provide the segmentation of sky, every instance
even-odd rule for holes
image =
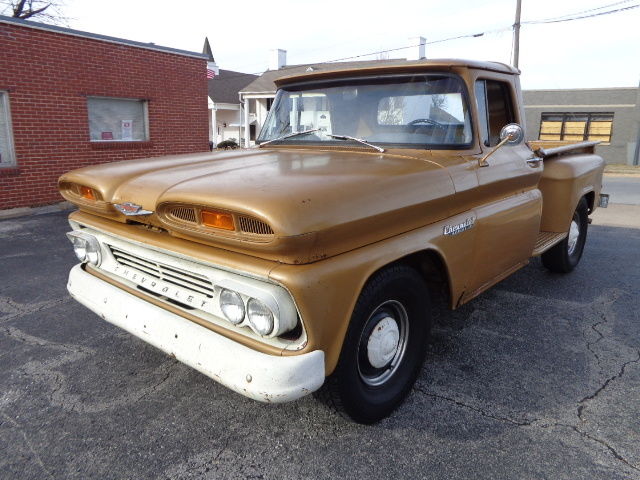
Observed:
[[[311,1],[277,0],[272,2],[245,0],[241,2],[196,0],[178,2],[172,0],[65,0],[63,10],[70,28],[200,52],[205,37],[209,38],[219,68],[257,74],[268,68],[269,50],[277,48],[287,50],[287,64],[314,63],[412,45],[411,37],[423,36],[430,42],[461,35],[487,32],[483,36],[428,44],[425,51],[428,58],[465,58],[510,63],[516,0],[473,1],[469,0],[335,0]],[[523,25],[521,31],[520,63],[522,87],[526,89],[621,87],[638,86],[640,79],[640,7],[623,12],[568,22],[539,25]],[[611,9],[639,5],[640,0],[522,0],[522,21],[552,18],[616,3]],[[388,53],[386,58],[406,58],[408,49]],[[376,59],[376,54],[359,59]]]

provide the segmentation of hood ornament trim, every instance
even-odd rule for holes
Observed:
[[[123,214],[127,216],[132,216],[149,215],[155,212],[142,209],[142,206],[135,204],[131,202],[125,202],[120,204],[113,204],[114,207]]]

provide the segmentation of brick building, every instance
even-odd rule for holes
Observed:
[[[206,55],[104,36],[0,16],[0,209],[51,204],[62,200],[57,191],[57,178],[64,172],[82,166],[119,160],[208,150],[208,131]]]

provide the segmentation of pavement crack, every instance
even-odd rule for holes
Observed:
[[[54,348],[61,349],[69,352],[78,353],[90,353],[92,352],[88,349],[79,345],[62,343],[48,340],[35,336],[29,334],[18,328],[14,327],[0,326],[0,332],[4,333],[5,335],[25,344],[32,346]]]
[[[605,338],[605,336],[598,328],[599,326],[608,322],[607,316],[603,313],[600,313],[600,320],[590,326],[590,329],[598,335],[595,341],[588,341],[585,335],[585,340],[587,340],[586,347],[596,360],[598,366],[602,371],[602,367],[600,357],[593,348],[594,346]]]
[[[222,444],[216,453],[212,453],[210,456],[208,452],[200,453],[189,459],[185,463],[174,468],[172,472],[165,472],[165,479],[171,479],[202,478],[202,475],[209,473],[211,470],[218,469],[217,465],[224,452],[227,451],[232,438],[232,436],[227,436],[222,440]],[[249,478],[245,476],[244,478]]]
[[[149,388],[140,396],[135,400],[136,402],[140,401],[152,393],[156,392],[169,378],[173,372],[173,368],[180,362],[174,359],[169,362],[167,370],[163,378]]]
[[[590,402],[596,398],[608,387],[610,383],[620,378],[624,375],[626,368],[631,364],[640,362],[640,350],[636,351],[637,357],[622,364],[622,365],[618,373],[606,379],[602,385],[593,393],[583,398],[578,402],[577,413],[579,419],[583,422],[585,422],[583,415],[584,408],[586,407],[586,403]]]
[[[0,297],[0,323],[5,323],[22,316],[42,311],[71,301],[71,297],[69,296],[59,298],[31,304],[20,304],[7,297]]]
[[[3,418],[5,418],[20,434],[24,440],[27,447],[31,452],[36,462],[46,474],[47,474],[48,478],[55,479],[55,477],[51,471],[46,467],[40,456],[34,447],[29,438],[27,434],[18,422],[5,413],[2,413]]]
[[[518,420],[507,417],[495,415],[487,412],[479,407],[471,405],[449,397],[429,392],[418,386],[414,386],[414,389],[427,396],[440,399],[455,404],[455,405],[475,412],[484,417],[503,422],[509,423],[520,427],[533,425],[538,419],[528,420]]]
[[[599,327],[609,323],[609,315],[613,315],[609,309],[624,293],[617,290],[612,290],[597,298],[591,306],[592,314],[597,317],[597,321],[591,323],[586,331],[583,331],[583,336],[586,342],[586,348],[595,359],[601,374],[603,369],[600,356],[594,348],[597,344],[607,338],[605,334],[601,331]],[[593,331],[596,335],[595,340],[590,341],[587,334]]]
[[[640,472],[640,468],[630,462],[625,458],[612,446],[606,441],[581,430],[576,426],[572,426],[564,425],[562,426],[567,426],[582,436],[603,446],[618,460],[626,465],[630,468]]]

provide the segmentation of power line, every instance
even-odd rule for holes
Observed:
[[[486,34],[496,33],[506,31],[511,29],[511,27],[507,27],[485,32],[455,36],[432,41],[425,42],[424,44],[410,45],[396,48],[377,51],[358,55],[320,62],[316,63],[330,63],[353,59],[385,53],[393,52],[406,49],[413,48],[423,45],[435,44],[458,39],[480,37]]]
[[[630,6],[602,12],[594,13],[587,15],[575,16],[567,18],[563,18],[539,20],[530,21],[522,22],[524,24],[543,24],[558,23],[577,20],[600,16],[616,13],[633,9],[640,7],[640,4]]]
[[[600,10],[627,3],[637,0],[623,0],[617,2],[589,9],[584,10],[555,17],[545,18],[547,19],[533,20],[536,21],[546,21],[566,18],[569,17],[573,17],[573,16]]]
[[[423,45],[435,44],[465,38],[475,38],[490,34],[503,32],[511,29],[511,26],[477,33],[454,36],[426,42],[423,44],[410,45],[396,48],[383,50],[335,59],[316,62],[309,62],[308,65],[312,65],[337,62],[392,52],[413,48]],[[239,78],[246,75],[261,75],[264,71],[252,73],[244,73],[236,75],[230,75],[223,78],[216,79],[216,81],[220,81],[229,80],[235,78]],[[278,71],[281,72],[286,70],[295,68],[301,65],[282,66]]]
[[[582,14],[596,11],[637,0],[624,0],[610,4],[557,17],[552,17],[547,19],[533,20],[520,22],[527,25],[558,23],[583,19],[606,15],[634,9],[640,7],[640,4],[633,5],[603,12],[591,13],[587,15],[580,15]],[[418,47],[419,45],[411,45],[401,47],[366,53],[357,55],[319,62],[310,62],[309,65],[338,62],[387,53]],[[425,42],[424,45],[435,44],[459,39],[470,38],[475,38],[490,34],[504,32],[512,29],[512,25],[507,27],[477,33],[454,36],[436,40]],[[239,78],[248,75],[261,75],[265,70],[253,73],[243,73],[235,75],[230,75],[223,78],[216,79],[217,82]],[[279,69],[280,72],[298,67],[301,65],[296,65],[292,66],[285,66]]]

